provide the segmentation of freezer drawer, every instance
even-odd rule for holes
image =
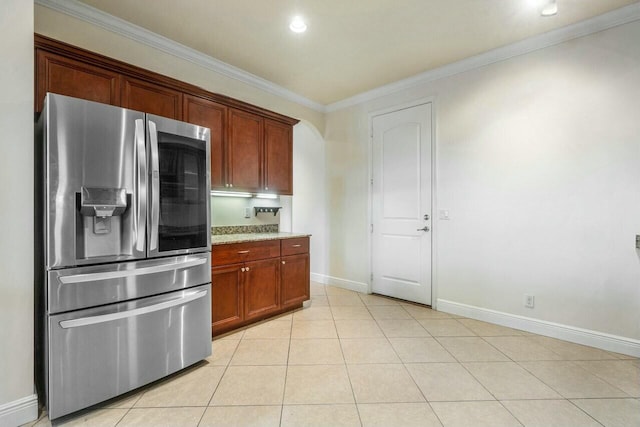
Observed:
[[[95,404],[159,379],[207,357],[211,354],[211,333],[210,329],[211,309],[211,284],[142,299],[56,315],[48,316],[49,345],[47,357],[48,394],[47,398],[49,417],[53,419]]]
[[[131,262],[83,267],[49,271],[47,279],[48,297],[48,313],[51,314],[125,301],[187,288],[211,282],[210,252],[205,253]]]

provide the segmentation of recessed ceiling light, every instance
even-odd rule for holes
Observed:
[[[558,7],[557,2],[556,0],[549,0],[543,8],[542,7],[541,14],[544,18],[545,17],[556,15],[558,11]]]
[[[296,33],[301,33],[305,32],[307,28],[306,24],[301,16],[295,16],[292,20],[289,26],[290,30]]]

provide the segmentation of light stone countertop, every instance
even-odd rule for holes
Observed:
[[[211,244],[214,245],[259,241],[268,240],[284,239],[306,237],[310,237],[310,234],[285,232],[272,232],[268,233],[254,233],[232,234],[217,234],[211,236]]]

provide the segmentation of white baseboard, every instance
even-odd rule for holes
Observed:
[[[34,421],[38,418],[38,404],[37,395],[35,394],[1,405],[0,406],[0,426],[5,426],[10,427],[19,426],[26,423]]]
[[[446,300],[437,299],[437,309],[441,311],[516,329],[522,330],[571,342],[598,348],[635,357],[640,357],[640,341],[633,339],[556,323],[507,313]]]
[[[311,273],[311,280],[315,282],[338,287],[358,292],[365,293],[369,293],[369,287],[367,283],[359,282],[346,279],[339,278],[317,273]]]

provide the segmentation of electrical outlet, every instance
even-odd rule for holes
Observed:
[[[249,207],[245,207],[244,210],[244,218],[251,218],[251,208]]]
[[[525,294],[524,299],[524,306],[527,308],[534,308],[534,299],[535,299],[534,295],[529,295]]]

